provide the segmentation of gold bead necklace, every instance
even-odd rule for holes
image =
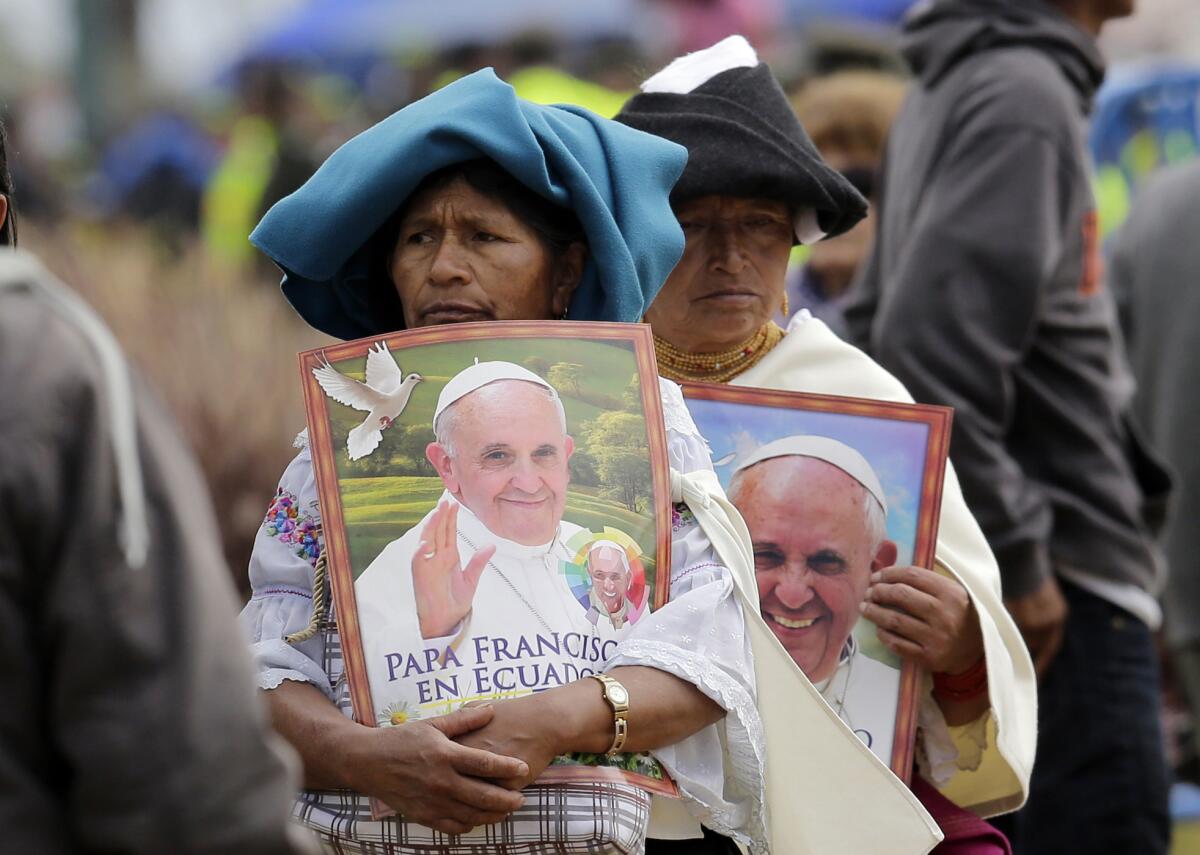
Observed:
[[[782,340],[785,331],[772,321],[759,328],[751,337],[737,346],[728,350],[714,353],[690,353],[679,348],[655,334],[654,341],[659,372],[661,376],[677,382],[688,381],[726,383],[755,365]]]

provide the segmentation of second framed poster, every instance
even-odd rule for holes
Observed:
[[[911,772],[919,674],[879,642],[873,624],[859,614],[873,572],[889,566],[912,565],[933,569],[937,525],[952,413],[947,408],[706,384],[684,384],[684,396],[697,425],[710,444],[723,487],[748,524],[754,551],[755,573],[763,618],[789,654],[842,720],[905,782]]]

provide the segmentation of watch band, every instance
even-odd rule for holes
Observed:
[[[604,699],[612,709],[614,717],[614,739],[606,754],[611,755],[618,753],[622,750],[628,736],[628,722],[627,715],[629,708],[629,692],[618,680],[603,674],[593,674],[589,676],[601,683]]]

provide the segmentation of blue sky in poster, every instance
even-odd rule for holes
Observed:
[[[701,432],[711,445],[714,462],[733,453],[736,459],[715,469],[726,489],[737,461],[761,445],[790,435],[815,434],[839,440],[855,448],[867,459],[882,483],[888,502],[888,536],[898,545],[898,564],[911,564],[919,512],[922,474],[928,441],[929,427],[923,423],[747,404],[688,399],[687,404]]]

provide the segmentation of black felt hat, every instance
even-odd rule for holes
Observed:
[[[710,194],[786,201],[794,213],[797,237],[803,244],[845,232],[867,214],[867,200],[840,174],[827,165],[804,130],[768,66],[760,62],[745,38],[735,35],[707,49],[679,58],[643,84],[642,90],[625,104],[615,120],[684,145],[688,150],[688,164],[671,194],[674,203]]]

